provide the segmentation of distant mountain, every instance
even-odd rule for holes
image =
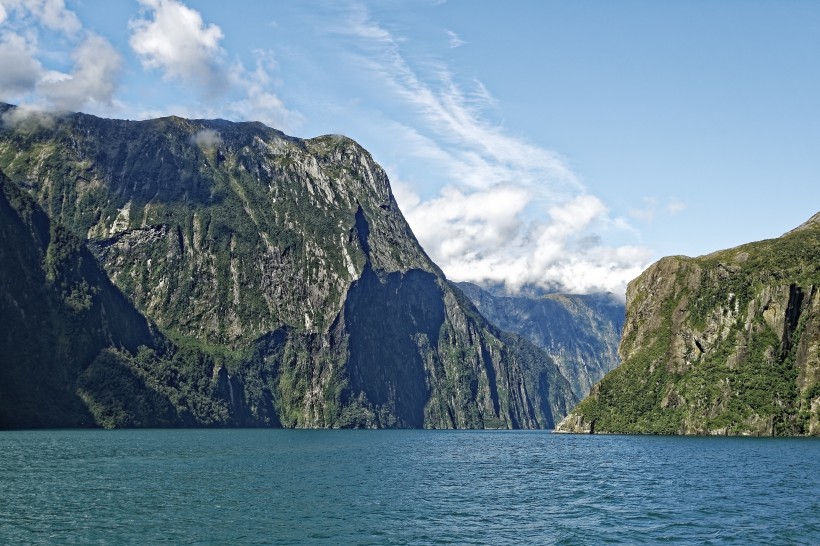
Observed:
[[[495,428],[550,428],[578,401],[554,362],[536,346],[487,322],[421,249],[395,202],[386,175],[365,150],[348,138],[333,135],[302,141],[260,124],[171,118],[134,122],[76,114],[0,126],[0,167],[12,182],[4,181],[8,203],[0,269],[3,331],[0,372],[16,380],[0,386],[0,427],[96,424],[102,426],[233,426]],[[69,411],[45,402],[47,395],[29,390],[43,378],[71,406]],[[53,233],[65,238],[70,251],[58,251]],[[39,294],[35,303],[21,302],[21,293]],[[3,119],[14,106],[0,104]],[[69,256],[55,263],[50,256]]]
[[[620,348],[623,364],[604,378],[558,427],[563,432],[761,435],[820,435],[820,212],[803,225],[776,239],[756,242],[693,259],[679,256],[661,259],[628,285],[627,298],[627,317]]]
[[[547,352],[558,365],[562,373],[569,381],[576,396],[581,400],[589,393],[591,386],[620,364],[617,349],[624,320],[624,303],[612,294],[577,295],[550,293],[540,294],[532,288],[526,294],[507,295],[497,289],[486,290],[472,283],[456,283],[488,320],[502,329],[519,334]]]

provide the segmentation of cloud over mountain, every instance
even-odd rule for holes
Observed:
[[[20,105],[13,115],[48,123],[48,112],[85,111],[103,116],[139,119],[169,115],[260,121],[291,134],[302,134],[305,125],[326,128],[360,139],[389,172],[399,203],[422,244],[453,280],[504,282],[513,289],[526,284],[577,291],[608,290],[623,294],[626,283],[651,261],[649,249],[611,240],[639,239],[625,217],[614,215],[602,197],[589,189],[564,156],[509,129],[497,118],[504,108],[477,76],[464,77],[441,53],[420,57],[400,30],[372,15],[369,6],[356,0],[309,12],[300,30],[314,32],[300,50],[284,37],[278,42],[268,38],[294,31],[284,25],[265,23],[266,38],[239,52],[236,31],[215,6],[191,6],[179,0],[145,0],[121,13],[119,35],[102,35],[59,0],[1,0],[0,15],[0,99]],[[435,33],[444,51],[462,53],[474,46],[453,29],[438,27]],[[662,210],[672,214],[684,205],[675,199],[667,204],[651,203],[623,214],[643,222]],[[370,143],[359,136],[369,132]]]
[[[389,168],[400,205],[423,246],[452,279],[463,281],[504,283],[513,291],[528,283],[552,289],[581,292],[610,291],[623,295],[627,283],[650,261],[650,249],[634,246],[611,246],[603,243],[599,232],[629,229],[624,219],[610,218],[608,209],[598,197],[591,195],[561,155],[515,136],[485,119],[485,111],[494,106],[494,98],[479,80],[469,92],[456,83],[446,64],[434,64],[433,77],[422,78],[402,53],[401,40],[373,21],[362,7],[349,11],[347,19],[335,31],[360,40],[360,64],[378,76],[386,89],[416,113],[418,124],[393,126],[389,134],[404,141],[406,152],[435,165],[449,182],[435,196],[420,196],[411,180],[403,180],[401,173]]]

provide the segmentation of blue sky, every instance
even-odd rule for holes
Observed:
[[[115,1],[0,0],[0,100],[25,106],[28,111],[83,111],[107,117],[138,119],[168,115],[262,121],[297,137],[342,133],[359,141],[388,172],[399,204],[425,249],[453,280],[506,282],[512,288],[530,283],[582,292],[602,290],[623,294],[626,283],[657,258],[673,254],[696,255],[782,234],[820,210],[820,2],[787,0],[654,2],[446,1],[235,2],[159,0]]]

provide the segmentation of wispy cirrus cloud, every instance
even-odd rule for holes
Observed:
[[[523,140],[509,135],[483,118],[482,113],[488,107],[495,106],[495,99],[480,82],[476,81],[469,93],[455,83],[447,67],[440,63],[430,69],[430,77],[423,80],[401,54],[400,40],[371,20],[364,6],[357,6],[349,12],[345,21],[335,29],[337,33],[358,38],[362,49],[357,61],[379,77],[396,98],[413,108],[424,123],[416,126],[414,130],[427,132],[435,137],[435,141],[455,163],[468,167],[460,173],[460,180],[476,187],[483,187],[509,182],[514,178],[521,183],[548,186],[555,192],[561,187],[580,189],[580,182],[559,154],[530,144]]]
[[[577,292],[608,291],[624,294],[626,284],[644,268],[652,255],[648,249],[636,246],[609,246],[599,233],[632,230],[624,218],[611,218],[604,202],[589,193],[561,155],[510,134],[502,127],[487,120],[486,112],[497,107],[496,101],[482,83],[474,80],[465,89],[442,62],[427,62],[422,68],[412,65],[402,53],[403,41],[373,20],[363,6],[355,5],[335,33],[352,38],[359,49],[355,63],[375,76],[396,101],[415,112],[414,121],[392,122],[388,133],[403,143],[403,150],[437,168],[447,182],[437,195],[422,198],[394,167],[389,169],[398,202],[423,246],[451,279],[504,284],[513,291],[525,285]]]
[[[449,44],[450,48],[457,48],[462,46],[467,43],[459,37],[459,35],[454,32],[450,30],[445,30],[449,40]]]
[[[631,208],[627,213],[631,218],[648,223],[653,223],[657,215],[661,214],[669,216],[674,216],[686,209],[686,203],[675,197],[670,197],[664,202],[653,196],[646,196],[642,198],[640,206]]]
[[[303,118],[299,112],[288,108],[284,102],[274,91],[274,79],[272,75],[277,69],[275,60],[272,52],[265,50],[254,50],[255,65],[253,70],[249,70],[240,64],[234,65],[231,80],[235,87],[242,90],[242,97],[232,101],[226,106],[226,112],[232,117],[236,119],[261,121],[271,126],[285,131],[289,131],[302,124]]]

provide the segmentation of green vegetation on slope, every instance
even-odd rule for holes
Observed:
[[[74,114],[53,118],[49,124],[28,123],[0,126],[0,164],[17,187],[37,201],[56,245],[31,259],[43,264],[42,278],[31,279],[31,286],[47,286],[60,305],[45,305],[57,325],[70,324],[67,313],[83,313],[83,324],[100,335],[86,352],[73,334],[44,340],[51,368],[68,370],[53,381],[84,414],[74,421],[113,427],[183,425],[201,426],[388,427],[550,427],[574,400],[565,380],[547,355],[500,335],[453,289],[419,246],[393,198],[386,175],[365,150],[345,137],[329,136],[308,140],[294,139],[261,124],[175,118],[130,122]],[[148,332],[136,341],[125,331],[108,331],[121,315],[141,320]],[[43,324],[26,317],[20,327],[36,338]],[[25,381],[32,377],[12,359],[6,361]],[[118,296],[117,313],[103,301]],[[424,290],[413,292],[421,277]]]
[[[625,362],[596,385],[590,397],[582,401],[562,425],[565,430],[624,433],[793,435],[820,434],[820,308],[820,225],[816,217],[802,227],[777,239],[758,242],[694,259],[678,257],[667,258],[654,265],[629,285],[627,323],[620,350]]]
[[[37,204],[0,173],[0,372],[0,428],[101,426],[106,428],[129,426],[201,426],[234,424],[245,417],[239,410],[230,415],[224,375],[218,372],[236,360],[238,356],[193,342],[172,343],[159,334],[108,279],[84,244],[63,227],[50,221]]]

